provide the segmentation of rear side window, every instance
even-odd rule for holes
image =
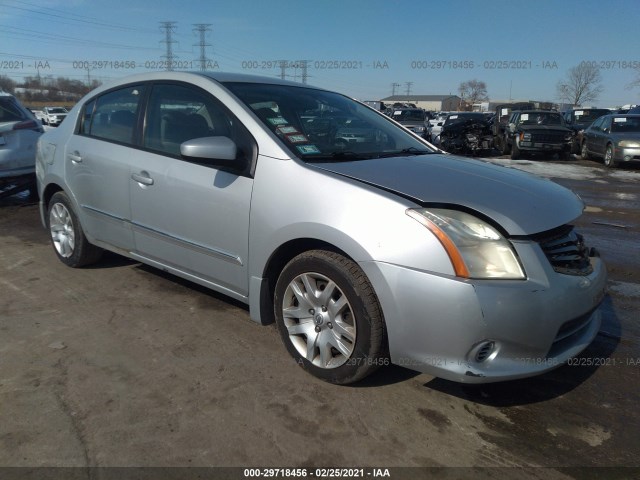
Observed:
[[[122,89],[109,92],[88,103],[84,108],[80,131],[81,133],[108,140],[132,145],[138,111],[145,88],[141,86],[130,86]]]
[[[12,97],[0,97],[0,123],[9,122],[21,121],[25,119],[26,115],[22,112]]]

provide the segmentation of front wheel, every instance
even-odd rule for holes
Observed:
[[[374,290],[361,268],[354,262],[337,253],[321,250],[312,250],[296,256],[285,266],[277,281],[274,297],[274,306],[277,327],[286,348],[300,366],[315,376],[329,382],[337,384],[348,384],[360,380],[388,361],[385,351],[383,316]]]
[[[521,154],[518,146],[516,142],[514,141],[511,148],[511,154],[510,158],[514,160],[519,159]]]
[[[612,144],[608,144],[606,148],[606,149],[604,157],[604,165],[609,168],[613,168],[616,166],[616,162],[614,158],[614,153]]]
[[[97,262],[103,251],[87,241],[78,218],[67,195],[62,192],[57,192],[52,196],[48,205],[47,225],[50,232],[52,244],[57,256],[62,262],[71,267],[79,267]]]
[[[507,137],[503,138],[502,138],[500,151],[502,155],[508,155],[511,153],[511,149],[506,138]]]

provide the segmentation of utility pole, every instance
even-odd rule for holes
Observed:
[[[280,73],[280,77],[283,81],[285,79],[286,75],[287,61],[285,60],[281,60],[279,61]]]
[[[200,70],[205,71],[207,66],[206,47],[212,45],[206,43],[206,34],[210,29],[211,24],[194,24],[194,32],[199,34],[199,43],[193,46],[200,46],[200,55],[199,59],[200,63]]]
[[[300,60],[301,64],[302,73],[301,75],[301,79],[303,84],[307,84],[308,74],[308,61],[306,60]]]
[[[175,26],[177,22],[171,21],[167,21],[163,22],[160,22],[161,26],[161,29],[163,29],[165,34],[165,39],[160,42],[165,43],[166,47],[166,54],[162,57],[166,59],[166,70],[170,71],[174,70],[173,69],[174,62],[177,57],[173,55],[173,44],[177,43],[172,37],[173,33],[175,33]]]
[[[87,73],[87,86],[90,87],[91,87],[91,79],[90,74],[91,68],[87,67],[86,69]]]
[[[393,83],[392,84],[392,96],[395,96],[396,94],[396,90],[400,85],[401,84],[395,82]]]
[[[407,96],[411,95],[411,88],[414,82],[405,82],[406,88],[406,94]]]

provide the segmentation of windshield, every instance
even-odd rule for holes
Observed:
[[[358,160],[412,154],[434,153],[429,147],[382,115],[359,103],[339,94],[310,88],[280,85],[229,82],[224,85],[230,90],[253,111],[266,127],[281,139],[288,149],[298,157],[308,161],[325,160]]]
[[[53,108],[49,108],[47,109],[48,113],[60,114],[64,114],[68,113],[66,109],[59,107],[55,107]]]
[[[405,121],[425,121],[425,112],[421,110],[415,109],[417,110],[397,110],[393,112],[392,118],[395,120],[400,122]]]
[[[627,132],[640,133],[640,116],[614,117],[613,120],[611,130],[613,132],[622,133]]]
[[[457,114],[452,114],[448,116],[444,124],[444,125],[448,126],[454,124],[467,121],[471,119],[480,122],[486,121],[486,116],[482,113],[459,113]]]
[[[576,110],[573,114],[576,123],[590,123],[602,116],[611,112],[609,110],[601,109],[592,109],[590,110]]]
[[[564,125],[561,115],[557,113],[551,112],[528,112],[521,114],[518,120],[518,124],[530,125]]]

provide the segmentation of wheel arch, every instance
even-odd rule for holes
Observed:
[[[343,250],[326,241],[312,238],[296,238],[288,241],[282,244],[273,251],[266,263],[262,274],[259,298],[259,316],[257,320],[264,325],[275,323],[273,299],[275,288],[278,277],[287,263],[296,256],[304,252],[312,250],[325,250],[337,253],[355,262],[355,260]]]

